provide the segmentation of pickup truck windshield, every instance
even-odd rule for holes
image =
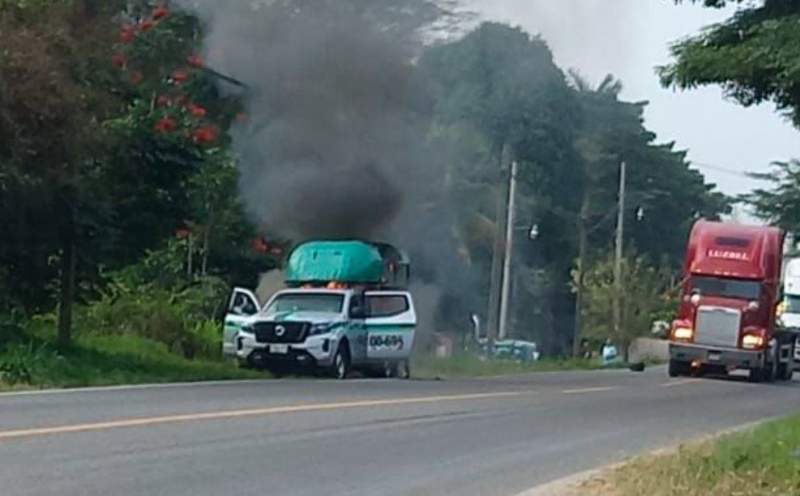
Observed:
[[[290,294],[280,295],[269,305],[265,311],[266,314],[272,314],[284,312],[301,312],[341,313],[344,301],[344,295],[330,294],[311,293],[309,294]]]
[[[692,278],[692,288],[700,292],[701,295],[753,300],[759,299],[761,288],[760,282],[755,281],[748,281],[718,278],[714,277],[701,277],[697,276]]]

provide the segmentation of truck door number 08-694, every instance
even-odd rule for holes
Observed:
[[[404,345],[404,342],[402,337],[398,335],[371,335],[369,338],[369,348],[392,348],[402,350]]]

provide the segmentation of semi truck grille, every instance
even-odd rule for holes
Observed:
[[[287,322],[285,323],[256,323],[254,326],[256,341],[260,343],[300,343],[304,342],[309,324],[297,322]]]
[[[705,345],[731,347],[738,347],[738,342],[741,316],[741,312],[736,310],[726,308],[714,307],[700,307],[697,312],[695,336],[695,343]]]

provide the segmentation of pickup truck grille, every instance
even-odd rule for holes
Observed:
[[[304,342],[310,324],[299,322],[287,322],[285,323],[256,323],[254,326],[256,341],[260,343],[300,343]]]
[[[736,310],[718,307],[699,307],[696,319],[695,339],[694,340],[696,344],[713,346],[730,347],[738,347],[741,312]]]

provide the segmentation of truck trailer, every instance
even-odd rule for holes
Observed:
[[[671,327],[669,375],[673,377],[690,374],[727,373],[736,370],[747,370],[751,381],[756,382],[792,379],[796,332],[778,325],[776,317],[781,299],[781,283],[784,233],[779,228],[763,226],[745,226],[700,220],[694,225],[689,238],[683,273],[681,297],[678,314]]]

